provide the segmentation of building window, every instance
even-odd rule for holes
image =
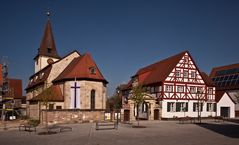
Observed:
[[[51,48],[47,48],[47,51],[48,53],[52,53],[52,49]]]
[[[168,102],[167,105],[167,112],[175,112],[176,109],[175,102]]]
[[[54,108],[54,104],[49,104],[49,110],[53,110]]]
[[[151,87],[150,89],[150,93],[155,93],[155,87]]]
[[[91,110],[94,110],[95,108],[95,90],[91,90],[91,102],[90,100],[91,104],[90,107],[91,105]]]
[[[213,88],[209,88],[208,90],[208,94],[211,94],[209,95],[213,94]]]
[[[185,63],[188,63],[188,57],[185,57],[184,60]]]
[[[143,113],[147,112],[148,108],[148,106],[146,102],[145,101],[142,105],[142,112],[145,112]]]
[[[62,106],[56,106],[56,109],[60,110],[61,108],[62,110]]]
[[[195,78],[197,76],[194,74],[197,74],[193,71],[191,71],[191,78]]]
[[[190,93],[196,93],[196,87],[190,87]]]
[[[177,102],[176,105],[176,112],[187,112],[188,110],[188,103],[186,102]]]
[[[207,103],[207,111],[212,112],[216,112],[216,103]]]
[[[199,104],[198,106],[199,103],[193,103],[193,111],[196,112],[198,111]],[[200,103],[200,110],[203,111],[203,103]]]
[[[181,77],[181,73],[180,70],[176,70],[176,77]]]
[[[96,67],[90,67],[89,70],[90,70],[90,74],[96,74]]]
[[[188,78],[188,70],[184,70],[184,78]]]
[[[177,92],[184,92],[184,86],[177,86]]]
[[[202,93],[203,91],[203,87],[197,87],[197,92]]]
[[[166,92],[173,92],[173,86],[171,85],[166,85]]]

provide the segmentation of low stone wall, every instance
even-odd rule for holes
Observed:
[[[91,111],[93,110],[46,110],[42,110],[42,114],[41,121],[43,123],[45,123],[46,119],[46,113],[47,113],[47,117],[48,123],[52,124],[59,123],[74,123],[91,122],[100,121],[104,120],[104,111],[102,110],[97,110]]]

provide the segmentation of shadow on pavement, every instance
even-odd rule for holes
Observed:
[[[199,126],[210,130],[222,135],[233,138],[239,138],[239,125],[235,124],[214,124],[205,123],[201,124],[196,124]]]

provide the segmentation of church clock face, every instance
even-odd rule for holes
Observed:
[[[47,61],[48,64],[52,64],[54,62],[53,59],[49,58]]]

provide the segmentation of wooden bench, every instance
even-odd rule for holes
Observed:
[[[195,119],[191,117],[190,117],[186,116],[188,117],[181,117],[179,118],[179,122],[180,124],[184,124],[185,122],[194,123],[195,123]]]
[[[19,131],[27,131],[31,132],[32,131],[36,132],[36,126],[32,124],[28,123],[23,123],[25,124],[20,124],[19,127]]]
[[[96,122],[96,130],[98,130],[103,129],[101,130],[106,129],[118,129],[118,127],[117,122]]]

